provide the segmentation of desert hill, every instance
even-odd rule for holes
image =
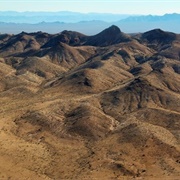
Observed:
[[[126,42],[131,40],[129,36],[128,35],[123,33],[117,26],[113,25],[112,26],[104,30],[98,34],[90,37],[88,38],[86,43],[85,44],[85,45],[100,46],[107,46],[120,43],[121,42]]]
[[[179,179],[180,175],[180,59],[180,35],[156,29],[143,33],[129,35],[124,33],[116,26],[112,26],[95,35],[89,36],[73,31],[66,31],[56,34],[50,34],[42,32],[22,33],[16,35],[0,34],[0,112],[0,179],[105,179],[131,179],[135,178],[148,179]]]

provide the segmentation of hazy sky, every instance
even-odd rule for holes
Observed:
[[[160,15],[158,14],[172,13],[177,12],[175,13],[180,13],[180,0],[0,0],[0,11],[8,11],[6,10],[16,11],[67,11],[84,12],[82,13],[93,12],[97,12],[101,13],[104,12],[108,13],[129,14],[155,14]]]

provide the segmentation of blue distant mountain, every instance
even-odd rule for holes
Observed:
[[[100,13],[82,13],[65,11],[55,12],[20,12],[10,11],[6,11],[4,12],[0,12],[0,22],[4,22],[9,23],[13,22],[14,23],[28,23],[32,24],[42,22],[42,21],[51,22],[57,21],[69,23],[75,23],[81,21],[87,21],[98,20],[105,21],[109,22],[116,21],[129,17],[129,15],[124,14],[120,14]]]
[[[50,33],[57,33],[66,30],[78,31],[88,35],[93,35],[114,24],[120,28],[123,32],[128,33],[134,33],[143,32],[147,31],[151,29],[157,29],[157,28],[177,33],[180,33],[180,14],[175,13],[171,14],[166,14],[161,16],[153,15],[131,15],[119,14],[97,13],[89,13],[85,14],[81,13],[64,11],[60,12],[22,12],[6,11],[4,12],[0,12],[0,33],[9,33],[14,34],[19,33],[23,31],[27,32],[31,32],[42,31]]]
[[[149,30],[158,28],[162,29],[166,31],[171,31],[176,33],[180,33],[180,14],[174,13],[172,14],[166,14],[162,16],[153,15],[141,16],[131,16],[115,23],[117,25],[121,27],[123,31],[131,33],[132,32],[144,32]]]
[[[174,13],[172,14],[166,14],[161,16],[153,15],[148,15],[144,16],[146,15],[141,16],[143,15],[139,16],[129,16],[129,17],[119,21],[124,22],[149,22],[164,21],[171,21],[180,20],[180,14]]]

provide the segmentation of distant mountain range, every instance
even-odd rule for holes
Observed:
[[[121,28],[124,32],[128,33],[132,33],[143,32],[147,31],[150,29],[160,28],[166,31],[171,31],[176,33],[180,33],[180,14],[175,13],[171,14],[166,14],[162,16],[152,15],[127,15],[123,14],[93,13],[89,13],[85,14],[81,13],[62,11],[64,12],[21,12],[8,11],[6,12],[0,12],[0,33],[8,33],[15,34],[19,33],[23,31],[28,32],[33,32],[42,31],[50,33],[56,33],[60,32],[64,30],[70,30],[79,31],[85,34],[90,35],[95,34],[113,24]]]
[[[71,12],[67,11],[53,12],[22,12],[8,11],[2,12],[1,10],[0,15],[0,22],[15,23],[29,23],[31,24],[43,22],[57,22],[55,21],[61,22],[72,23],[76,23],[80,21],[88,21],[97,20],[109,22],[118,21],[122,19],[124,19],[130,16],[129,14],[120,14],[100,13],[87,13]]]

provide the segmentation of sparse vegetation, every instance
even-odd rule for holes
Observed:
[[[0,35],[6,37],[6,41],[0,43],[0,73],[1,77],[0,88],[0,179],[104,179],[142,178],[153,179],[178,179],[180,175],[180,148],[179,144],[180,140],[179,132],[180,124],[180,78],[179,71],[180,63],[179,59],[180,35],[158,30],[154,30],[141,34],[129,36],[121,32],[118,27],[113,26],[94,36],[88,36],[72,31],[64,31],[58,34],[51,35],[43,32],[31,33],[23,33],[16,35]]]

